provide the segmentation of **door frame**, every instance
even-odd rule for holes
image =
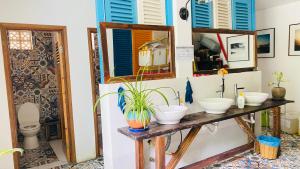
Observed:
[[[95,67],[93,59],[94,54],[93,53],[93,47],[92,38],[91,34],[94,33],[98,34],[97,33],[97,29],[95,28],[87,28],[88,38],[89,55],[90,67],[90,71],[92,87],[92,98],[93,104],[95,103],[97,98],[96,97],[96,88],[97,86],[95,84],[95,76],[94,67]],[[99,136],[99,127],[97,111],[96,111],[92,113],[94,113],[94,121],[95,135],[96,151],[96,155],[98,158],[101,154],[100,153]]]
[[[69,147],[69,152],[67,156],[69,162],[76,162],[76,156],[74,130],[72,104],[70,72],[70,69],[68,53],[67,32],[67,28],[64,26],[44,25],[30,24],[8,23],[0,23],[0,27],[1,39],[3,51],[4,64],[5,74],[8,102],[9,112],[12,143],[13,148],[18,148],[17,131],[17,123],[16,110],[14,105],[13,90],[13,83],[11,79],[11,75],[9,54],[9,50],[7,32],[9,30],[19,30],[42,31],[53,31],[60,32],[62,38],[64,54],[62,59],[65,63],[63,71],[64,75],[65,73],[65,78],[60,79],[65,82],[66,93],[67,101],[67,112],[65,112],[67,117],[63,117],[69,120],[65,127],[66,131],[66,135],[68,135],[69,139]],[[19,154],[13,154],[14,165],[14,169],[20,169],[19,162],[19,158],[20,158]]]

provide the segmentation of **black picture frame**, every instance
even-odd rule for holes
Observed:
[[[263,59],[264,58],[275,58],[276,54],[276,29],[274,28],[265,28],[267,29],[263,29],[257,30],[257,47],[256,45],[257,51],[257,58]],[[269,30],[270,32],[269,31],[270,37],[270,52],[274,52],[269,54],[270,55],[271,55],[270,57],[266,56],[268,55],[267,53],[265,54],[260,54],[259,51],[258,45],[259,41],[258,39],[260,31],[261,32],[266,32],[266,35]]]
[[[234,62],[249,61],[250,59],[250,55],[249,51],[250,53],[250,48],[249,43],[250,45],[250,40],[249,35],[238,35],[236,36],[231,36],[226,38],[227,42],[226,40],[227,44],[228,59],[228,62]],[[231,38],[235,38],[240,37],[242,36],[247,36],[247,49],[248,47],[247,52],[247,59],[243,60],[240,60],[230,61],[230,58],[229,60],[231,53],[230,55],[229,49],[230,43],[229,45],[229,41]]]
[[[300,56],[300,51],[296,52],[295,50],[291,50],[292,44],[291,45],[292,41],[291,42],[293,34],[292,31],[293,27],[299,27],[299,31],[300,29],[300,23],[295,23],[297,24],[290,24],[289,27],[289,34],[288,49],[288,56]],[[294,45],[295,47],[295,43],[293,43]],[[293,52],[295,53],[292,53]]]

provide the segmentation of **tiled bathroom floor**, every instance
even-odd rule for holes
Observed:
[[[249,151],[235,156],[235,157],[213,165],[209,167],[206,168],[209,169],[261,169],[259,168],[266,169],[299,169],[300,167],[300,136],[283,134],[282,137],[282,142],[281,146],[282,152],[279,158],[275,160],[270,160],[264,159],[259,155],[250,153]]]
[[[33,150],[28,151],[28,154],[24,154],[23,160],[22,158],[21,160],[21,169],[46,169],[53,168],[53,167],[67,164],[67,161],[63,151],[62,142],[62,140],[53,140],[55,141],[50,141],[49,143],[44,141],[40,141],[41,148]],[[25,158],[26,160],[25,165],[24,164]]]
[[[291,169],[300,169],[300,136],[283,134],[282,137],[282,154],[278,159],[274,160],[268,160],[264,159],[259,155],[253,154],[249,152],[245,152],[223,162],[217,163],[206,168],[208,169],[247,169],[245,168],[258,169],[262,168],[265,169],[280,169],[284,168]],[[74,165],[63,165],[52,168],[53,169],[104,169],[104,165],[102,156],[100,158],[86,162]]]
[[[77,164],[71,165],[69,164],[61,165],[50,169],[104,169],[104,162],[103,157],[99,157],[99,158],[85,162]]]

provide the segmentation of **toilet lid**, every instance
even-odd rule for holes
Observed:
[[[39,122],[39,110],[36,105],[37,104],[31,103],[26,103],[22,105],[21,105],[18,111],[18,120],[21,125],[24,124],[40,123]]]

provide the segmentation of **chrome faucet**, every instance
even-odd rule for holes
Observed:
[[[237,105],[237,99],[239,95],[239,92],[237,91],[245,89],[244,87],[238,87],[238,84],[235,84],[234,87],[234,91],[235,101],[235,105]]]
[[[220,97],[223,98],[224,97],[225,87],[225,80],[226,79],[222,78],[222,84],[220,86],[220,90],[216,91],[216,93],[220,93]]]

